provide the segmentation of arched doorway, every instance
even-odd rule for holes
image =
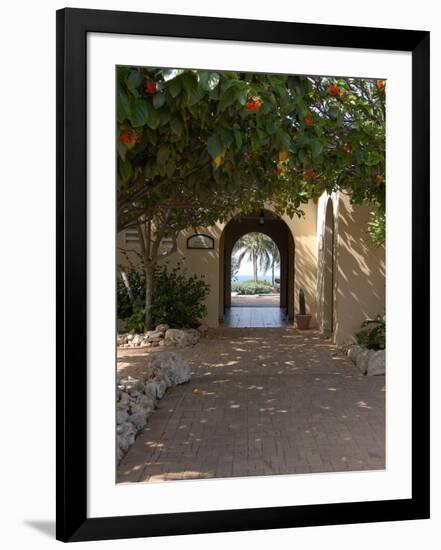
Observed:
[[[231,260],[232,278],[231,307],[280,307],[280,252],[276,243],[267,235],[261,232],[247,233],[237,240],[233,247]]]
[[[272,239],[278,248],[280,255],[280,299],[278,311],[285,320],[285,323],[293,319],[294,313],[294,241],[290,230],[285,222],[268,210],[263,210],[250,214],[237,216],[228,222],[225,227],[220,240],[220,305],[221,320],[227,319],[231,312],[232,307],[231,300],[231,261],[233,249],[236,242],[245,235],[249,233],[263,233]],[[258,311],[254,311],[249,314],[253,317],[258,316]],[[260,326],[256,324],[251,326]]]
[[[334,219],[333,202],[329,197],[327,204],[325,218],[325,225],[323,239],[323,307],[322,330],[325,334],[331,335],[334,330]]]

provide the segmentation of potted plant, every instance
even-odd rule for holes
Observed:
[[[299,294],[299,307],[300,313],[295,315],[297,328],[301,330],[305,330],[309,329],[310,322],[312,315],[306,313],[305,297],[303,289],[300,289]]]

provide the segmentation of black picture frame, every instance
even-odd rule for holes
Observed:
[[[57,12],[57,381],[57,475],[56,538],[62,541],[77,541],[310,526],[429,518],[429,32],[421,31],[292,23],[78,9],[64,9]],[[87,278],[87,244],[86,51],[86,37],[90,32],[208,39],[404,51],[412,54],[412,339],[412,495],[410,499],[183,513],[95,518],[87,518]]]

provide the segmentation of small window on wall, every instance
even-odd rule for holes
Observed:
[[[125,234],[125,240],[126,244],[130,244],[139,243],[139,239],[138,230],[136,229],[126,229]]]

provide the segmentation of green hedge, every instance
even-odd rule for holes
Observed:
[[[246,295],[267,294],[272,292],[273,288],[268,281],[258,281],[257,283],[251,280],[252,281],[246,281],[239,283],[234,283],[232,286],[232,291],[236,292],[240,295]]]

